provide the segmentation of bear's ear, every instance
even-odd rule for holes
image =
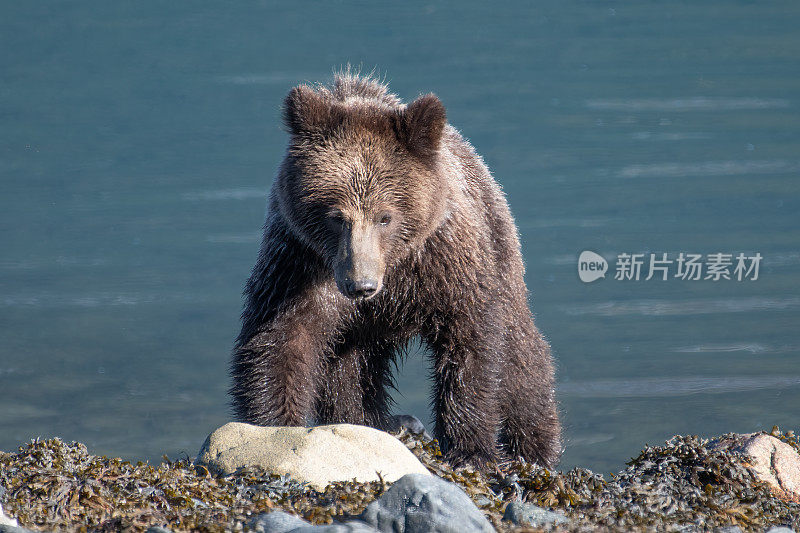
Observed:
[[[433,156],[438,150],[446,122],[446,113],[443,103],[433,94],[429,94],[420,97],[410,104],[395,117],[394,126],[398,138],[411,152],[423,157]]]
[[[320,131],[331,122],[331,107],[319,93],[307,85],[300,85],[292,89],[284,101],[283,120],[286,127],[291,133],[296,134]]]

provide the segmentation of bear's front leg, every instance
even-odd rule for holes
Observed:
[[[554,370],[549,346],[533,323],[526,302],[520,300],[516,305],[517,312],[509,321],[505,342],[506,350],[501,380],[501,408],[503,423],[500,439],[505,455],[512,459],[522,458],[551,469],[558,463],[562,448],[559,418],[554,388],[555,384]]]
[[[319,386],[319,397],[317,409],[317,423],[322,424],[345,423],[365,425],[381,429],[389,427],[391,397],[387,390],[392,384],[392,367],[396,347],[393,343],[380,341],[380,339],[358,340],[345,337],[345,342],[338,345],[333,353],[326,359]]]
[[[436,412],[435,434],[446,457],[455,465],[469,463],[479,468],[498,459],[497,440],[500,423],[500,413],[498,397],[500,362],[495,351],[502,339],[488,320],[448,320],[441,322],[436,334],[427,341],[435,356],[435,369],[434,401]]]
[[[329,347],[329,339],[335,331],[335,323],[329,312],[332,306],[320,306],[319,298],[305,297],[285,305],[268,320],[254,328],[252,335],[247,335],[246,327],[234,350],[231,368],[233,380],[231,391],[235,413],[240,421],[261,425],[305,425],[313,419],[321,363]]]

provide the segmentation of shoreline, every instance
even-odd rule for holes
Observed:
[[[242,531],[255,526],[253,521],[259,514],[282,510],[316,524],[332,524],[358,518],[369,503],[382,496],[392,484],[385,482],[338,482],[317,490],[287,477],[244,467],[229,475],[212,475],[207,467],[185,459],[153,465],[89,454],[84,444],[50,439],[30,441],[15,452],[0,452],[0,501],[6,514],[17,519],[21,527],[36,530],[144,531],[156,525],[175,531]],[[778,525],[800,530],[800,499],[778,494],[756,477],[746,459],[739,454],[714,448],[714,443],[724,441],[730,434],[713,440],[678,435],[660,446],[646,446],[626,469],[607,477],[579,467],[563,472],[517,462],[502,464],[485,475],[468,467],[455,469],[441,460],[437,442],[402,431],[396,435],[431,473],[460,487],[497,531],[532,531],[507,520],[509,502],[522,501],[556,512],[567,520],[538,527],[562,531],[619,530],[686,530],[709,531],[724,527],[738,527],[744,531],[763,531]],[[798,437],[775,429],[769,435],[800,451]]]

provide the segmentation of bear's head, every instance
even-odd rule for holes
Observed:
[[[439,155],[446,122],[445,108],[435,95],[424,95],[405,107],[388,94],[355,92],[298,86],[285,99],[284,120],[291,137],[287,154],[278,176],[276,193],[280,211],[297,237],[318,253],[330,270],[340,291],[352,299],[370,299],[381,290],[387,269],[413,252],[444,220],[448,195]]]

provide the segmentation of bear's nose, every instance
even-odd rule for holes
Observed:
[[[363,280],[351,281],[353,280],[347,282],[348,296],[352,298],[367,298],[373,295],[377,290],[378,286],[378,282],[374,280]]]

